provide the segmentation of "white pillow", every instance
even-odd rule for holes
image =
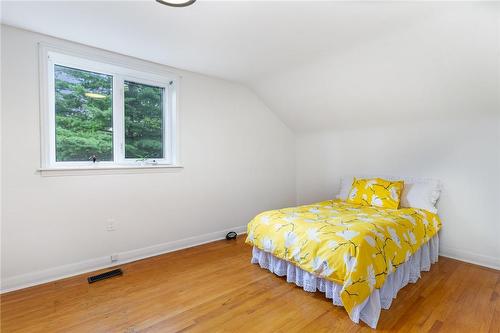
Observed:
[[[404,180],[404,188],[401,196],[400,207],[407,207],[424,209],[433,213],[437,213],[436,205],[441,193],[441,185],[440,181],[434,179],[422,178],[401,177],[373,175],[362,175],[355,178],[373,178],[377,177],[389,180]],[[354,176],[341,177],[341,187],[339,193],[335,198],[346,201],[351,188]]]
[[[355,177],[351,177],[347,176],[341,178],[340,189],[339,193],[337,194],[336,199],[341,199],[342,201],[346,201],[350,192],[354,178]]]

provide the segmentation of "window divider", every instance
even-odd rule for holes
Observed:
[[[124,81],[123,77],[119,75],[115,75],[113,85],[114,85],[113,94],[113,120],[114,162],[118,164],[125,164],[125,147],[124,118]]]
[[[174,138],[173,136],[175,131],[174,126],[174,121],[173,116],[174,112],[168,112],[168,110],[174,110],[173,97],[172,90],[173,92],[173,81],[170,81],[168,85],[164,87],[163,102],[164,115],[163,119],[163,123],[164,147],[164,157],[171,164],[175,163],[174,158],[175,155],[173,143]]]

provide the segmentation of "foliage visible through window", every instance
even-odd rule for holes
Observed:
[[[124,103],[125,125],[125,158],[144,159],[154,159],[163,158],[163,134],[164,130],[163,107],[163,88],[128,81],[124,81]]]
[[[56,161],[88,161],[94,154],[100,161],[113,161],[113,103],[112,99],[113,91],[113,76],[56,65],[54,67],[55,89]]]
[[[43,55],[42,59],[46,59],[45,70],[41,71],[43,100],[48,101],[42,108],[42,168],[53,169],[81,169],[86,170],[89,166],[106,169],[118,167],[125,168],[132,166],[148,168],[158,165],[175,165],[177,149],[176,142],[176,106],[175,75],[147,72],[111,63],[109,58],[106,62],[78,57],[42,48]]]

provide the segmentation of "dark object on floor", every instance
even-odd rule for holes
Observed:
[[[226,236],[226,240],[229,240],[236,239],[237,235],[237,233],[233,231],[229,232]]]
[[[89,284],[102,280],[116,276],[120,276],[123,275],[123,271],[120,269],[117,269],[110,271],[93,276],[88,277],[88,282]]]

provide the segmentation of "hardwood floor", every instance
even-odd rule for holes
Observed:
[[[211,332],[218,331],[247,332],[373,332],[368,326],[351,322],[343,308],[335,306],[320,293],[308,293],[279,277],[250,263],[251,249],[240,236],[236,241],[220,241],[123,265],[124,275],[90,285],[86,281],[87,274],[1,295],[1,332]],[[396,332],[500,332],[500,271],[485,268],[441,257],[438,263],[415,284],[411,284],[400,291],[390,310],[383,309],[377,331]]]

